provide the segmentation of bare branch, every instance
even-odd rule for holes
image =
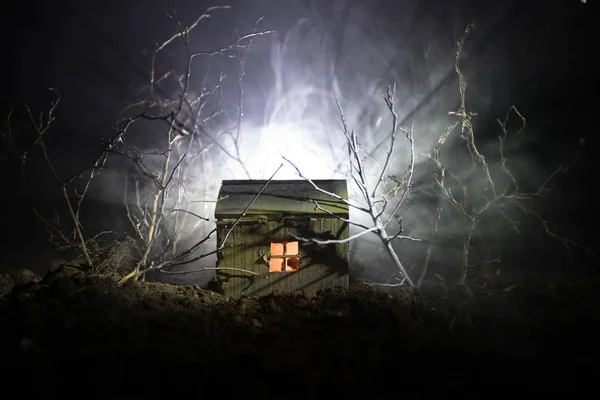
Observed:
[[[150,80],[152,89],[155,84],[156,58],[160,52],[166,48],[170,44],[179,38],[184,39],[187,34],[197,28],[202,21],[211,17],[211,12],[222,9],[231,9],[231,6],[217,6],[213,7],[209,7],[203,14],[199,16],[193,24],[184,31],[180,31],[165,41],[154,51],[152,59],[151,77]]]
[[[495,209],[510,225],[515,231],[519,232],[518,222],[507,214],[506,208],[512,206],[536,218],[543,226],[547,234],[558,239],[568,249],[576,247],[584,250],[589,257],[600,260],[589,248],[557,235],[549,228],[549,224],[539,213],[525,204],[527,201],[545,196],[548,190],[548,184],[568,170],[559,166],[534,192],[525,193],[521,191],[516,177],[509,168],[504,149],[508,136],[508,122],[511,115],[516,115],[521,123],[516,135],[520,134],[525,129],[526,119],[514,105],[509,108],[503,121],[497,120],[502,132],[498,137],[499,141],[500,169],[502,174],[494,180],[491,173],[491,168],[484,155],[480,153],[475,140],[475,134],[471,119],[476,113],[468,112],[466,106],[466,97],[467,81],[460,67],[460,62],[466,38],[475,26],[469,25],[459,43],[455,61],[455,70],[459,77],[460,106],[458,110],[448,113],[457,117],[457,122],[440,135],[437,147],[429,154],[437,169],[435,180],[441,194],[462,216],[465,228],[463,244],[460,282],[465,283],[469,266],[469,256],[474,234],[483,215]],[[484,186],[484,190],[475,197],[469,190],[469,182],[457,176],[441,161],[440,150],[445,145],[449,136],[460,124],[462,137],[473,162],[471,172],[481,172],[483,177],[474,184]],[[462,189],[462,200],[456,197],[446,179],[448,177]],[[502,189],[500,180],[502,176],[509,182]]]
[[[423,280],[426,275],[433,250],[435,240],[438,230],[439,222],[443,208],[441,204],[438,208],[436,213],[434,217],[433,226],[433,230],[429,247],[428,248],[425,260],[422,271],[416,284],[417,288],[421,287]]]
[[[390,242],[397,239],[400,240],[406,240],[416,242],[421,242],[422,240],[422,239],[409,236],[405,236],[396,234],[388,239]]]
[[[411,187],[414,173],[415,159],[414,132],[414,122],[411,127],[410,131],[405,131],[407,139],[409,140],[410,146],[410,158],[406,183],[401,196],[384,225],[383,224],[384,228],[389,224],[400,208],[403,205]]]
[[[305,238],[297,236],[292,236],[297,240],[304,242],[314,243],[319,245],[338,244],[348,243],[352,241],[369,233],[376,233],[378,229],[377,227],[373,227],[364,230],[356,234],[344,239],[321,240],[314,238]]]
[[[388,85],[386,93],[383,97],[385,101],[386,105],[390,111],[392,115],[392,129],[390,135],[389,134],[391,143],[379,177],[374,186],[371,195],[371,197],[375,198],[380,184],[382,183],[395,148],[396,135],[397,131],[397,123],[398,117],[397,113],[395,109],[395,102],[396,82],[391,86]]]
[[[195,217],[202,220],[206,221],[210,221],[208,218],[201,216],[195,213],[188,210],[182,209],[173,209],[168,211],[173,212],[181,212],[186,213]]]
[[[316,209],[321,211],[333,217],[334,217],[340,221],[365,229],[369,229],[369,227],[365,225],[351,221],[350,219],[342,217],[320,206],[320,205],[317,201],[311,200],[314,202],[315,206]]]
[[[289,159],[282,155],[282,158],[292,166],[296,171],[299,176],[304,179],[312,185],[314,189],[321,193],[329,196],[347,205],[356,209],[364,212],[368,212],[369,210],[365,208],[351,203],[347,200],[336,194],[325,190],[321,188],[309,178],[302,174],[299,168]]]
[[[205,271],[218,270],[229,270],[239,272],[247,273],[253,275],[260,276],[260,274],[256,272],[244,269],[239,268],[217,267],[202,267],[204,268],[199,268],[182,271],[173,271],[161,270],[162,273],[170,275],[177,274],[186,274]]]
[[[386,174],[388,165],[390,164],[395,144],[395,136],[397,131],[396,122],[397,118],[393,100],[395,85],[389,87],[384,99],[389,110],[393,117],[390,148],[378,179],[371,190],[369,186],[366,169],[360,151],[356,130],[350,130],[338,99],[334,96],[341,118],[343,127],[342,132],[345,136],[348,149],[348,159],[350,163],[350,176],[361,193],[366,205],[356,205],[336,194],[325,191],[309,178],[305,176],[295,164],[283,156],[284,160],[294,167],[298,175],[311,184],[314,189],[366,214],[371,218],[372,227],[357,223],[353,223],[345,218],[335,217],[340,221],[350,223],[363,229],[362,231],[347,238],[341,239],[326,239],[295,237],[299,241],[308,242],[323,245],[348,243],[370,233],[375,234],[384,246],[393,263],[398,269],[402,277],[402,283],[406,282],[409,286],[414,287],[412,280],[404,267],[391,243],[393,239],[403,239],[415,241],[421,241],[419,239],[397,234],[391,239],[386,231],[386,228],[394,214],[398,212],[406,197],[411,185],[415,159],[414,154],[414,140],[413,135],[414,127],[409,131],[402,130],[405,134],[411,146],[411,153],[410,164],[406,173],[407,181],[402,193],[393,210],[392,214],[384,224],[382,217],[389,200],[384,195],[380,201],[374,199],[378,187]]]

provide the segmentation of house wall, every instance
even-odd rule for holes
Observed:
[[[219,256],[217,268],[232,268],[255,272],[259,275],[241,271],[222,269],[217,270],[217,277],[225,295],[236,297],[244,295],[249,296],[266,295],[276,290],[283,292],[299,290],[314,292],[325,287],[337,285],[348,286],[348,244],[326,245],[318,245],[300,242],[300,253],[301,263],[300,270],[296,272],[269,272],[268,259],[263,258],[268,254],[271,242],[295,241],[294,236],[328,239],[338,239],[347,238],[349,234],[348,224],[333,218],[312,219],[308,217],[275,219],[255,218],[241,221],[231,233],[227,242],[234,245],[223,250]],[[220,244],[234,220],[224,220],[217,223],[217,239]]]

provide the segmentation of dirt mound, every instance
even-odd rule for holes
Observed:
[[[593,308],[598,305],[599,278],[561,279],[561,283],[528,289],[525,283],[518,287],[475,292],[465,287],[440,288],[434,285],[419,291],[403,288],[383,290],[365,286],[348,289],[329,289],[312,296],[302,293],[274,294],[258,298],[227,298],[196,286],[179,286],[160,283],[131,282],[120,288],[112,278],[86,275],[76,268],[56,268],[43,278],[19,284],[4,298],[0,312],[0,340],[6,377],[42,390],[46,394],[81,385],[94,385],[94,394],[114,398],[115,393],[154,391],[158,387],[167,387],[172,392],[214,390],[225,396],[234,392],[273,397],[291,390],[295,393],[335,389],[337,394],[396,393],[409,384],[428,383],[418,389],[466,390],[497,382],[499,373],[488,370],[546,366],[573,368],[595,362],[594,352],[600,318]]]

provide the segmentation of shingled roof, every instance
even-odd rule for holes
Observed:
[[[314,200],[318,202],[321,207],[341,217],[349,218],[349,210],[346,204],[332,197],[318,191],[307,180],[271,180],[257,199],[245,214],[249,216],[308,216],[321,215],[329,217],[328,213],[315,208]],[[216,205],[215,214],[215,219],[232,218],[237,218],[245,209],[268,181],[264,180],[223,180],[219,195],[219,200]],[[314,180],[313,182],[324,190],[337,195],[344,199],[348,198],[347,184],[345,180]]]

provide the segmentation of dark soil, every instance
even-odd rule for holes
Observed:
[[[327,290],[311,297],[302,293],[269,295],[261,298],[230,299],[195,286],[132,282],[118,288],[113,278],[86,275],[69,267],[53,270],[41,280],[23,278],[1,301],[0,314],[1,378],[24,394],[75,395],[90,398],[119,398],[131,395],[192,394],[197,398],[207,396],[228,398],[234,394],[254,398],[293,397],[308,394],[314,397],[370,395],[374,398],[393,397],[406,393],[448,395],[467,392],[492,394],[501,389],[536,392],[581,389],[598,364],[600,276],[559,276],[523,279],[517,285],[473,288],[429,284],[419,291],[403,288],[382,290],[367,286]]]

